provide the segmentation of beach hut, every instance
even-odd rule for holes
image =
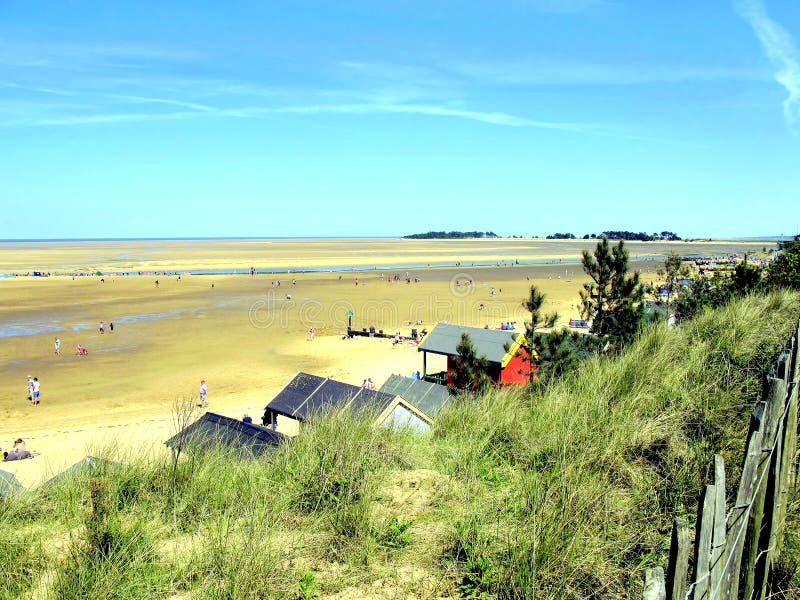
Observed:
[[[87,455],[67,468],[53,476],[42,484],[43,487],[58,485],[68,480],[75,480],[87,475],[93,476],[100,472],[101,469],[107,469],[111,467],[121,467],[120,463]]]
[[[459,355],[456,349],[459,344],[463,333],[467,333],[475,347],[477,355],[485,357],[489,364],[488,374],[493,383],[500,385],[514,384],[522,385],[528,382],[531,366],[525,346],[526,340],[523,333],[511,330],[503,330],[469,327],[443,323],[439,323],[427,334],[418,347],[418,351],[423,352],[423,365],[424,379],[438,383],[445,384],[450,382],[455,366],[454,359]],[[444,373],[427,374],[427,353],[447,356],[447,369]]]
[[[6,497],[11,495],[24,489],[13,473],[0,469],[0,497]]]
[[[300,423],[329,410],[348,409],[357,412],[367,411],[375,425],[393,425],[392,415],[397,416],[406,411],[412,414],[424,423],[429,423],[425,416],[398,396],[306,373],[299,372],[290,380],[266,406],[263,419],[264,426],[291,436],[298,435]]]
[[[282,434],[264,427],[210,412],[207,412],[196,421],[189,425],[165,442],[175,456],[180,450],[200,451],[214,447],[221,447],[234,452],[244,457],[260,455],[267,451],[275,448],[285,439]]]
[[[396,396],[397,400],[389,411],[384,423],[399,427],[409,427],[417,431],[427,431],[435,417],[449,400],[451,396],[447,387],[431,382],[392,374],[387,381],[382,385],[379,391]]]

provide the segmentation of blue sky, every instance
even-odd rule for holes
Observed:
[[[640,1],[636,0],[379,1],[193,2],[190,9],[167,2],[44,2],[0,2],[0,238],[255,236],[390,236],[434,229],[489,230],[508,235],[543,235],[561,230],[579,234],[618,229],[714,237],[795,234],[800,228],[800,6],[795,0]]]

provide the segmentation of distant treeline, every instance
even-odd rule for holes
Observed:
[[[452,239],[475,238],[495,238],[500,237],[493,232],[487,232],[473,231],[469,232],[453,231],[448,232],[442,231],[429,231],[431,232],[414,234],[403,236],[407,239]]]
[[[682,239],[675,233],[668,231],[664,231],[650,234],[643,232],[619,231],[605,231],[600,234],[584,234],[581,239],[597,239],[605,237],[611,240],[652,241],[678,241]],[[546,236],[546,239],[577,239],[575,235],[571,233],[556,233]]]

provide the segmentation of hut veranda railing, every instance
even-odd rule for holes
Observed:
[[[795,486],[798,466],[796,462],[798,413],[798,350],[799,328],[766,377],[763,396],[751,415],[741,478],[734,505],[726,508],[724,460],[719,454],[714,456],[714,482],[705,486],[695,529],[693,572],[689,573],[690,540],[688,523],[684,519],[675,518],[666,577],[662,566],[647,570],[643,600],[759,600],[766,597],[770,569],[780,554],[787,504]]]

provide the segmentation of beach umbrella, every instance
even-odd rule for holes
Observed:
[[[103,274],[102,272],[98,271],[94,274],[97,276],[102,276]]]
[[[13,473],[0,469],[0,496],[4,497],[22,489],[22,486]]]

